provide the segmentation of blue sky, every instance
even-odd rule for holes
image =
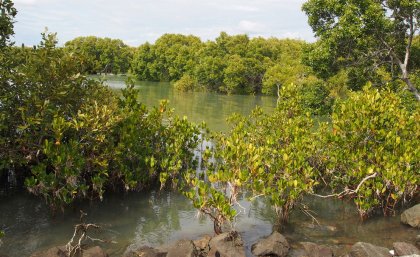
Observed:
[[[204,40],[213,39],[217,37],[222,30],[230,34],[247,34],[251,37],[257,36],[287,38],[298,38],[310,41],[314,40],[312,32],[307,22],[307,18],[301,10],[301,6],[304,0],[117,0],[14,0],[18,12],[15,25],[15,40],[17,44],[33,45],[40,42],[40,34],[47,27],[50,32],[57,32],[60,45],[78,36],[93,36],[117,38],[132,46],[137,46],[147,41],[153,42],[164,33],[171,33],[192,34],[200,37]]]

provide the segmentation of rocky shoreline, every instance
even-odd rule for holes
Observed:
[[[310,242],[299,242],[293,249],[290,245],[286,238],[278,232],[274,232],[267,237],[260,240],[252,246],[252,255],[257,256],[286,257],[333,257],[337,256],[342,257],[391,257],[395,256],[416,257],[420,257],[420,235],[417,239],[417,246],[404,242],[395,242],[392,250],[387,248],[363,242],[359,242],[351,246],[349,250],[345,247],[335,247],[324,245],[320,245]],[[123,257],[220,257],[246,257],[243,241],[238,233],[224,233],[213,237],[205,236],[197,240],[181,240],[170,246],[157,248],[145,247],[124,254]],[[89,255],[85,257],[98,257]]]
[[[252,245],[250,250],[253,256],[294,257],[392,257],[397,256],[416,257],[420,257],[420,233],[412,240],[413,244],[406,242],[394,242],[391,249],[376,245],[364,242],[360,242],[350,245],[337,244],[335,245],[322,245],[311,242],[290,242],[281,234],[276,231],[266,237],[262,238]],[[135,250],[127,250],[121,257],[242,257],[249,256],[250,253],[246,251],[244,242],[238,232],[229,232],[214,236],[207,235],[195,240],[180,240],[170,245],[152,248],[147,245]],[[404,211],[401,215],[401,222],[409,226],[420,229],[420,204]],[[50,249],[32,254],[31,257],[67,257],[65,247],[55,247]],[[79,257],[108,257],[107,253],[99,247],[95,246],[84,250]],[[0,257],[7,257],[2,255],[0,253]]]

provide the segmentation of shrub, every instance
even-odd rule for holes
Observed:
[[[237,197],[246,191],[251,192],[254,197],[260,196],[268,198],[277,212],[281,223],[285,223],[294,207],[305,193],[313,191],[313,187],[317,184],[317,174],[311,165],[311,159],[315,152],[316,147],[311,130],[313,122],[309,114],[301,108],[299,94],[295,94],[299,88],[292,84],[281,89],[279,105],[273,114],[264,114],[261,109],[257,108],[250,117],[235,115],[230,120],[232,127],[228,133],[215,134],[212,138],[213,148],[209,148],[204,151],[205,171],[202,175],[191,172],[186,180],[192,188],[185,195],[194,202],[194,206],[211,217],[215,223],[215,232],[220,232],[222,224],[226,221],[231,221],[236,217],[238,206]]]
[[[196,89],[196,82],[190,75],[186,74],[182,76],[180,80],[176,81],[174,84],[174,88],[181,91],[194,91],[195,87]]]
[[[376,209],[381,209],[385,215],[393,214],[395,207],[399,202],[408,200],[415,194],[418,187],[420,176],[420,114],[418,110],[411,113],[405,108],[400,99],[395,93],[388,91],[379,91],[368,86],[363,91],[351,93],[348,99],[340,101],[335,105],[332,117],[332,133],[328,133],[325,145],[329,145],[326,156],[329,160],[328,169],[326,175],[330,177],[333,184],[345,189],[345,195],[353,198],[361,216],[365,218]]]

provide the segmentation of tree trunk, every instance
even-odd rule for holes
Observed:
[[[222,232],[221,223],[219,221],[215,220],[214,220],[214,231],[216,235],[218,235],[222,234],[223,230]]]
[[[420,101],[420,94],[416,87],[414,86],[408,77],[402,79],[407,85],[408,86],[408,90],[412,92],[417,100]]]

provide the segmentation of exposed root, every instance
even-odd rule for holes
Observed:
[[[343,191],[342,192],[328,195],[321,195],[312,193],[311,195],[322,198],[330,198],[334,197],[341,198],[345,196],[350,195],[357,194],[363,184],[368,180],[376,177],[377,175],[376,171],[375,173],[372,174],[362,179],[362,180],[358,185],[355,190],[350,190],[352,189],[347,188]]]
[[[75,227],[73,235],[69,242],[66,245],[67,256],[72,257],[77,257],[81,256],[83,251],[82,247],[84,242],[87,240],[89,240],[93,242],[110,243],[116,243],[112,241],[111,241],[94,238],[88,235],[88,232],[92,230],[93,229],[100,229],[100,226],[96,224],[90,223],[86,223],[85,224],[84,219],[87,214],[82,211],[79,212],[81,213],[80,220],[80,224],[75,225]]]

